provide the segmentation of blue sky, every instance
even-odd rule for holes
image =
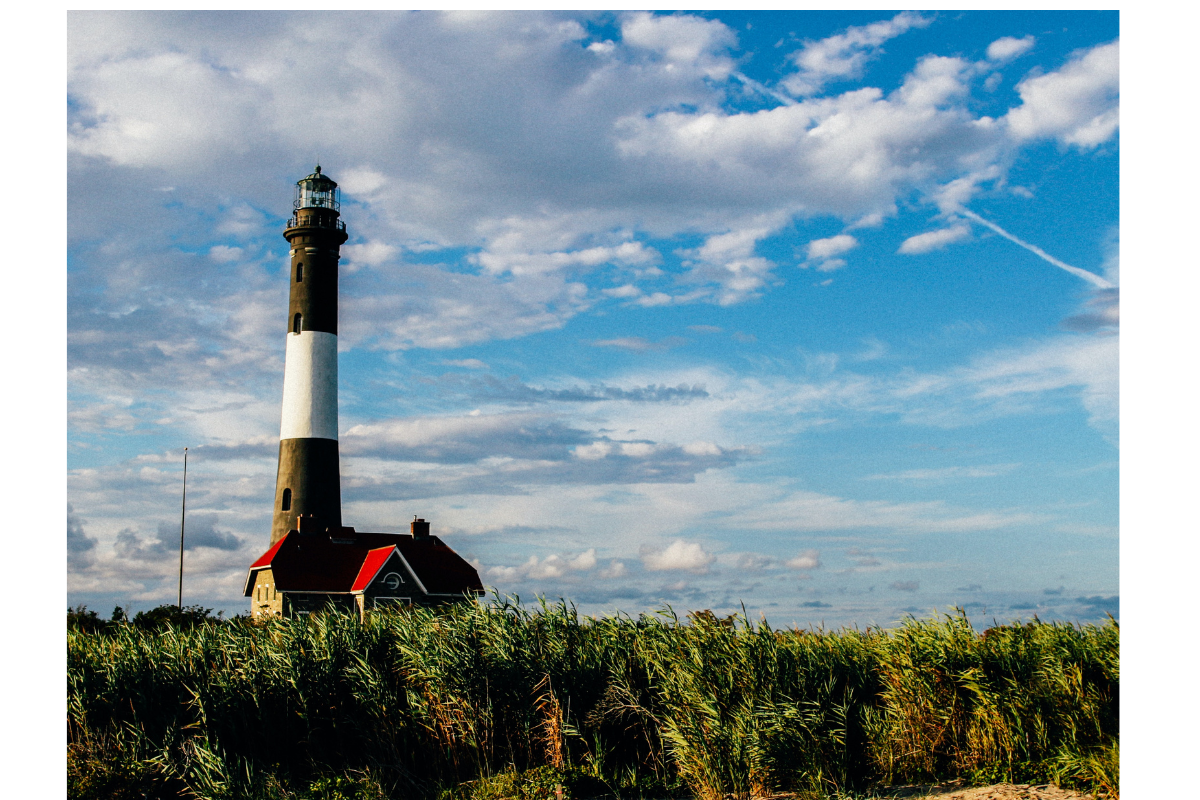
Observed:
[[[268,542],[282,381],[288,254],[281,235],[295,183],[318,159],[343,189],[340,394],[344,520],[363,530],[401,530],[418,513],[502,592],[572,598],[588,613],[697,608],[765,614],[773,624],[890,624],[903,616],[963,605],[978,622],[1031,616],[1092,621],[1117,608],[1118,15],[1114,12],[559,14],[91,13],[69,14],[68,366],[69,370],[68,601],[102,609],[174,600],[182,447],[190,447],[187,601],[238,611],[244,570]]]

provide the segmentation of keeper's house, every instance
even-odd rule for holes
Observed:
[[[298,529],[289,531],[249,568],[244,594],[251,599],[252,615],[302,615],[322,609],[340,609],[359,613],[388,604],[437,605],[480,596],[485,593],[476,569],[430,532],[427,520],[414,519],[411,534],[367,533],[344,527],[305,531],[306,517],[301,516]]]

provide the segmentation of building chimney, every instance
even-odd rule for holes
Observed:
[[[430,538],[430,523],[424,519],[414,517],[411,526],[411,532],[414,539],[426,539]]]

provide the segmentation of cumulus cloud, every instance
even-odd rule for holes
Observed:
[[[725,78],[731,72],[733,61],[723,52],[737,43],[737,36],[721,22],[680,14],[665,16],[636,12],[625,16],[621,25],[621,36],[624,44],[653,53],[667,70],[696,71],[706,77],[719,80]]]
[[[595,568],[597,564],[594,548],[590,548],[572,557],[555,553],[541,559],[532,554],[526,562],[518,566],[494,566],[487,569],[484,574],[491,579],[509,582],[534,581],[562,578],[571,573],[586,572]]]
[[[122,558],[143,561],[161,561],[178,552],[180,529],[179,523],[160,522],[157,527],[157,537],[153,539],[144,539],[131,528],[124,529],[117,534],[114,545],[115,552]],[[234,552],[242,546],[242,541],[230,532],[215,529],[218,518],[215,514],[193,514],[188,517],[184,532],[184,550],[189,551],[199,548],[210,548]]]
[[[627,568],[623,562],[615,559],[610,562],[608,566],[598,572],[597,577],[604,580],[613,580],[623,577],[627,572]]]
[[[1037,41],[1031,34],[1021,38],[1006,36],[992,42],[988,47],[986,53],[988,59],[995,62],[1007,62],[1029,51]]]
[[[959,224],[937,230],[915,235],[906,239],[900,246],[897,252],[903,254],[913,255],[925,253],[940,249],[951,243],[970,237],[970,226],[965,224]]]
[[[93,562],[97,539],[86,534],[83,527],[83,521],[75,513],[72,505],[68,503],[67,526],[67,542],[68,564],[71,569],[77,569],[89,566]]]
[[[664,549],[644,548],[640,558],[648,571],[670,571],[677,570],[704,573],[716,558],[704,550],[699,543],[676,539]]]
[[[217,530],[218,517],[214,514],[192,514],[187,517],[184,529],[184,546],[186,551],[201,547],[206,547],[230,551],[238,550],[242,545],[242,541],[233,532]],[[159,541],[168,541],[178,537],[180,530],[178,524],[162,522],[157,527]]]
[[[243,254],[242,248],[222,245],[218,245],[210,248],[209,253],[210,258],[219,263],[226,263],[239,260]]]
[[[170,555],[171,550],[162,539],[144,540],[131,528],[126,528],[117,533],[114,548],[116,554],[121,558],[142,561],[161,561]]]
[[[931,191],[936,181],[956,178],[965,163],[978,164],[999,158],[1004,148],[999,129],[991,120],[973,120],[959,105],[969,86],[970,65],[960,59],[928,57],[888,97],[876,88],[864,88],[835,97],[806,100],[797,104],[748,113],[729,114],[706,110],[688,114],[676,111],[626,117],[616,125],[618,150],[628,164],[641,166],[648,174],[675,173],[661,178],[689,192],[707,192],[710,198],[739,207],[805,208],[857,219],[893,212],[899,193],[918,186]]]
[[[514,275],[536,275],[582,267],[592,268],[605,264],[637,265],[650,263],[658,259],[658,253],[639,242],[626,242],[614,247],[597,246],[579,250],[552,252],[524,252],[497,248],[495,242],[490,249],[473,257],[487,272],[494,274],[510,273]]]
[[[821,565],[819,558],[819,552],[816,550],[807,550],[786,561],[786,565],[791,569],[803,571],[815,569]]]
[[[789,56],[799,71],[783,80],[782,86],[795,96],[807,96],[819,92],[826,83],[860,77],[867,62],[877,55],[885,42],[910,30],[927,26],[933,20],[908,12],[904,12],[888,20],[850,28],[843,33],[820,40],[806,42],[804,47]]]
[[[731,562],[740,572],[756,573],[777,566],[778,558],[760,553],[744,552],[730,555],[721,560],[723,564]]]
[[[756,296],[769,280],[774,263],[766,258],[755,255],[756,244],[772,232],[774,226],[767,224],[741,228],[709,236],[699,248],[682,252],[686,259],[682,263],[690,270],[683,280],[695,284],[712,284],[716,286],[715,299],[720,305],[730,305]],[[697,299],[710,293],[702,290],[685,299]]]
[[[847,234],[842,234],[836,236],[810,241],[806,248],[807,258],[812,260],[829,258],[846,252],[858,246],[857,238]]]
[[[1117,130],[1119,122],[1119,41],[1094,47],[1077,54],[1059,70],[1027,78],[1016,85],[1023,104],[1009,111],[1004,119],[1011,134],[1018,139],[1053,136],[1065,144],[1088,148],[1095,147],[1111,138]]]
[[[810,241],[805,249],[807,261],[799,266],[807,268],[813,265],[818,272],[830,272],[844,267],[847,262],[843,259],[834,257],[859,246],[856,238],[847,234],[842,234],[836,236]]]
[[[363,265],[370,266],[377,266],[389,260],[398,252],[398,248],[385,242],[379,240],[362,243],[344,245],[341,249],[343,261],[348,262],[348,268],[355,269]]]

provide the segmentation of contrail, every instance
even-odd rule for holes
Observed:
[[[790,106],[798,104],[796,100],[786,95],[771,89],[763,84],[750,78],[739,72],[735,71],[730,74],[734,77],[750,88],[774,99],[785,105]]]
[[[1093,273],[1070,265],[1050,255],[1038,247],[1024,241],[1009,233],[997,225],[961,206],[956,209],[956,212],[992,230],[998,234],[1031,252],[1055,266],[1088,281],[1099,288],[1106,289],[1116,288],[1114,284]]]

